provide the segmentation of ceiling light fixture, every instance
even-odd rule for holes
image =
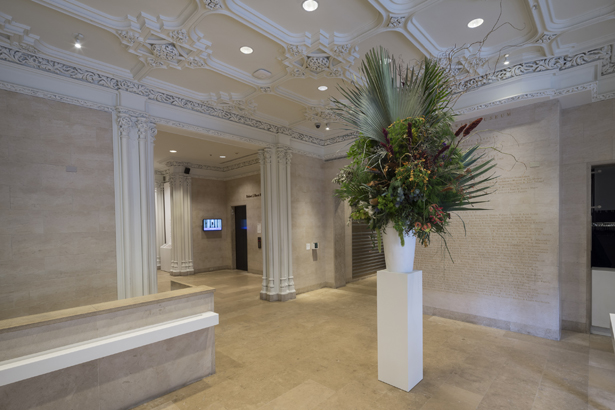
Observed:
[[[177,151],[175,150],[170,150],[171,153],[177,153]]]
[[[242,46],[240,49],[241,52],[245,54],[249,54],[253,53],[254,50],[251,47],[247,46]]]
[[[319,86],[318,89],[320,91],[324,91],[328,90],[328,87],[323,85],[324,86]]]
[[[330,130],[330,126],[329,123],[326,123],[326,130],[329,131]]]
[[[318,2],[314,0],[305,0],[304,2],[303,0],[302,6],[304,9],[305,10],[309,12],[315,11],[318,7]]]
[[[505,59],[503,63],[505,65],[509,65],[509,63],[510,63],[508,59],[509,55],[510,54],[505,54]]]
[[[220,158],[224,159],[227,157],[225,156],[220,156]]]
[[[79,34],[76,34],[74,38],[75,38],[75,42],[74,46],[79,49],[82,48],[82,41],[84,38],[84,37],[81,33],[77,33]]]
[[[476,28],[480,26],[484,23],[484,20],[482,18],[478,18],[469,22],[468,25],[469,28]]]

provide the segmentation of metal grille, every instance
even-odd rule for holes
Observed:
[[[355,278],[375,273],[379,270],[385,269],[385,262],[384,253],[379,253],[376,247],[372,247],[371,232],[368,228],[367,224],[354,221],[352,224],[352,276]]]

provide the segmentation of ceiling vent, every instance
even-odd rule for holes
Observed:
[[[264,69],[257,69],[252,75],[256,78],[263,80],[268,78],[272,76],[271,72],[268,71]]]

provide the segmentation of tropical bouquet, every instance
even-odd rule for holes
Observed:
[[[352,162],[341,170],[333,182],[339,184],[336,195],[349,203],[352,209],[351,219],[365,221],[371,230],[375,231],[379,249],[381,249],[381,234],[390,223],[398,233],[403,245],[405,235],[413,234],[422,245],[428,246],[433,233],[445,239],[452,216],[461,211],[484,209],[477,207],[492,191],[494,176],[491,172],[496,164],[487,158],[479,145],[463,150],[459,145],[481,123],[481,118],[453,132],[452,93],[452,75],[436,61],[427,58],[415,66],[402,66],[383,48],[369,50],[361,66],[361,77],[349,87],[338,87],[346,101],[334,100],[338,117],[360,132],[347,153]]]

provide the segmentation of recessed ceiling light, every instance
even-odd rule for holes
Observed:
[[[469,28],[476,28],[480,26],[484,23],[484,20],[482,18],[478,18],[469,22],[468,25]]]
[[[319,85],[318,90],[323,91],[329,90],[328,89],[328,87],[323,85],[324,86],[320,86]]]
[[[76,34],[74,38],[75,38],[75,42],[74,47],[80,49],[82,46],[82,41],[84,37],[81,33],[77,33],[79,34]]]
[[[175,150],[170,150],[171,153],[177,153],[177,151]]]
[[[242,46],[240,49],[241,52],[245,54],[249,54],[253,53],[253,49],[251,47],[247,46]]]
[[[505,54],[505,61],[502,63],[505,65],[509,65],[509,63],[510,63],[508,59],[509,55],[510,54]]]
[[[330,126],[328,122],[326,125],[326,128],[325,128],[327,131],[330,130]]]
[[[220,158],[224,159],[227,157],[225,156],[220,156]]]
[[[302,5],[304,9],[305,10],[309,12],[316,10],[318,7],[318,2],[314,0],[305,0]]]

